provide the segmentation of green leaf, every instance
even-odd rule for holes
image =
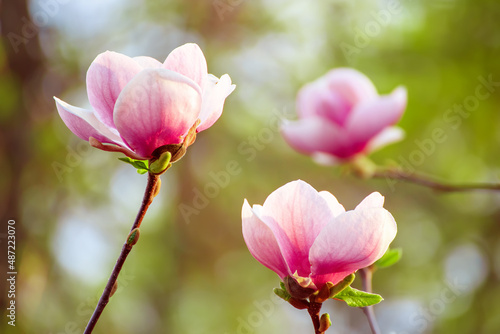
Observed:
[[[128,157],[124,157],[120,158],[117,158],[120,160],[129,164],[130,164],[138,170],[137,172],[140,174],[144,174],[148,172],[149,170],[149,164],[148,160],[138,160],[132,159]]]
[[[401,248],[398,248],[394,249],[388,249],[384,255],[377,261],[375,263],[376,267],[383,268],[391,266],[398,262],[401,259],[402,255],[402,250]]]
[[[276,288],[272,290],[276,295],[286,301],[288,301],[291,297],[286,290],[278,288]]]
[[[363,307],[373,305],[379,303],[384,299],[379,295],[370,293],[355,289],[349,286],[333,297],[335,299],[343,300],[348,306],[353,307]]]

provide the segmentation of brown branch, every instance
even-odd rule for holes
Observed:
[[[320,330],[320,324],[321,326],[320,319],[320,312],[322,305],[321,303],[311,302],[310,301],[308,309],[307,307],[307,309],[313,323],[314,328],[315,330],[315,334],[322,334],[325,332]]]
[[[130,233],[125,243],[122,248],[121,252],[114,267],[110,277],[101,297],[87,326],[83,334],[90,334],[93,330],[102,313],[114,291],[118,276],[126,259],[137,239],[133,241],[130,240]],[[139,228],[149,206],[152,202],[159,190],[159,182],[160,180],[159,175],[154,175],[149,173],[148,180],[142,204],[132,227],[131,232],[135,229]]]
[[[409,173],[399,169],[389,168],[391,169],[377,169],[374,173],[370,175],[373,178],[382,178],[401,181],[418,185],[432,189],[436,191],[449,193],[452,192],[481,191],[500,191],[500,184],[482,183],[458,184],[452,184],[441,182],[429,177],[416,173]],[[358,173],[355,173],[359,176],[363,176]]]

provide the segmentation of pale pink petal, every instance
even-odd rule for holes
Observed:
[[[385,129],[368,142],[366,149],[367,152],[372,152],[389,144],[400,141],[404,138],[405,134],[404,130],[398,127],[393,126]]]
[[[137,63],[134,59],[119,53],[107,51],[96,57],[88,69],[86,80],[87,86],[87,90],[89,101],[95,111],[97,118],[108,127],[115,128],[113,120],[113,115],[114,107],[120,93],[130,80],[138,73],[142,70],[142,66]]]
[[[341,96],[345,97],[353,105],[354,105],[363,101],[370,100],[376,98],[378,95],[377,91],[371,80],[359,71],[349,68],[338,68],[330,71],[320,80],[325,80],[330,91],[336,92]]]
[[[212,126],[218,119],[221,115],[226,97],[234,90],[236,86],[231,84],[231,78],[226,74],[219,79],[212,75],[208,75],[208,79],[206,82],[205,88],[203,92],[203,99],[200,117],[201,122],[197,128],[197,132],[200,132]]]
[[[318,164],[320,165],[329,166],[337,166],[343,164],[347,160],[339,158],[327,153],[318,152],[314,152],[316,153],[311,154],[312,159]]]
[[[370,265],[383,255],[396,235],[397,229],[394,219],[388,211],[382,208],[368,208],[366,209],[357,209],[340,215],[323,229],[312,246],[310,253],[311,271],[313,275],[327,275],[333,273],[349,274],[359,269]]]
[[[337,91],[332,91],[325,79],[320,79],[303,87],[299,92],[297,96],[297,110],[299,117],[304,118],[318,116],[327,119],[340,126],[343,126],[353,106],[352,102],[342,95]]]
[[[120,134],[127,144],[138,154],[145,157],[150,157],[152,152],[157,148],[164,145],[181,143],[188,130],[194,125],[199,116],[201,105],[201,93],[199,88],[193,81],[182,75],[175,72],[163,69],[145,69],[140,73],[125,87],[116,103],[114,121]]]
[[[385,198],[381,194],[377,192],[373,192],[362,200],[356,207],[355,210],[369,209],[372,208],[382,208],[384,204]]]
[[[389,95],[380,97],[380,98],[361,103],[355,107],[347,124],[347,129],[354,144],[367,144],[372,138],[381,133],[383,129],[396,123],[401,117],[406,107],[407,97],[406,89],[403,87],[398,87]]]
[[[329,207],[333,217],[336,217],[341,214],[345,212],[345,208],[340,204],[334,195],[327,191],[322,191],[318,193],[327,203]]]
[[[68,128],[81,139],[88,141],[90,137],[94,137],[102,143],[108,143],[117,144],[121,146],[125,146],[116,132],[108,128],[97,119],[92,111],[73,106],[55,97],[54,97],[59,115]]]
[[[279,188],[269,195],[264,204],[261,212],[258,217],[267,224],[271,229],[277,241],[283,256],[291,272],[298,271],[299,276],[307,277],[310,273],[309,250],[314,241],[323,228],[334,218],[331,210],[327,202],[317,191],[304,181],[299,180],[288,183]]]
[[[133,60],[137,62],[142,68],[161,68],[163,64],[159,61],[151,57],[145,56],[137,56],[139,57],[134,57]]]
[[[265,266],[270,269],[276,272],[282,279],[288,275],[288,269],[282,255],[277,242],[270,228],[254,214],[253,211],[245,198],[242,210],[242,231],[245,242],[252,256]]]
[[[333,123],[321,118],[315,117],[309,117],[293,122],[286,122],[282,124],[281,129],[283,135],[288,144],[297,150],[306,154],[311,154],[319,152],[331,154],[341,159],[345,159],[353,156],[362,151],[365,147],[365,143],[354,143],[344,129],[339,127]]]
[[[200,88],[205,87],[205,83],[208,74],[207,69],[207,63],[202,51],[197,44],[191,43],[187,43],[173,50],[168,56],[163,65],[164,68],[177,72],[189,78],[199,85]]]

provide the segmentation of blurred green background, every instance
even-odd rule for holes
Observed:
[[[351,66],[368,75],[383,95],[399,85],[408,87],[409,105],[400,125],[406,130],[407,138],[372,155],[377,163],[409,161],[416,170],[453,182],[500,182],[500,4],[497,0],[357,1],[212,0],[164,1],[2,0],[0,4],[3,43],[0,47],[0,146],[1,276],[7,272],[6,261],[7,220],[15,219],[17,243],[16,327],[7,326],[7,280],[1,279],[1,333],[81,333],[92,312],[139,207],[147,178],[117,159],[121,155],[92,149],[68,130],[58,116],[52,96],[57,96],[76,106],[86,107],[85,72],[96,55],[108,49],[132,56],[149,55],[162,61],[172,49],[187,42],[198,42],[207,57],[209,72],[219,76],[227,72],[237,87],[227,100],[222,117],[211,129],[200,134],[186,156],[162,176],[162,189],[143,222],[141,238],[127,261],[118,286],[94,333],[313,333],[307,312],[297,310],[272,296],[272,289],[278,286],[279,278],[252,258],[242,239],[240,214],[243,198],[260,205],[275,188],[300,177],[319,190],[330,190],[348,210],[374,190],[386,196],[386,206],[397,219],[399,231],[393,245],[404,249],[403,259],[396,266],[375,272],[374,289],[386,299],[375,308],[383,333],[500,333],[500,194],[489,192],[442,194],[403,182],[391,185],[384,180],[360,180],[345,174],[342,168],[320,166],[288,147],[276,128],[280,118],[295,118],[294,99],[299,88],[335,67]],[[324,309],[332,315],[333,325],[328,333],[369,333],[362,311],[331,300]],[[434,129],[443,129],[446,139],[439,143],[431,140]]]

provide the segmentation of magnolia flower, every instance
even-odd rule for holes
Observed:
[[[93,109],[88,110],[75,107],[55,97],[56,105],[61,118],[70,130],[79,137],[90,142],[92,146],[108,151],[119,151],[132,158],[143,160],[152,158],[154,151],[167,145],[183,144],[186,148],[194,141],[196,133],[209,128],[221,115],[225,99],[234,89],[230,77],[226,74],[219,79],[207,72],[206,59],[197,44],[185,44],[172,51],[163,63],[152,58],[143,56],[132,58],[119,53],[107,51],[97,56],[88,69],[86,80],[89,101]]]
[[[353,69],[345,68],[339,68],[331,71],[317,80],[304,86],[298,94],[297,101],[298,121],[282,124],[282,133],[287,142],[295,149],[301,152],[313,156],[318,162],[333,164],[349,160],[359,155],[366,154],[387,144],[400,140],[404,134],[401,129],[393,126],[401,117],[406,107],[407,97],[406,89],[402,87],[396,88],[391,94],[384,96],[379,95],[371,81],[363,74]]]
[[[344,208],[331,193],[324,191],[318,192],[304,181],[298,180],[289,183],[279,188],[269,195],[263,206],[257,205],[251,207],[245,199],[242,210],[243,236],[251,255],[263,265],[277,273],[281,279],[291,276],[304,287],[320,290],[327,281],[336,284],[349,275],[372,264],[385,253],[397,232],[396,222],[390,213],[383,208],[384,197],[376,192],[369,195],[353,210],[346,212]]]

